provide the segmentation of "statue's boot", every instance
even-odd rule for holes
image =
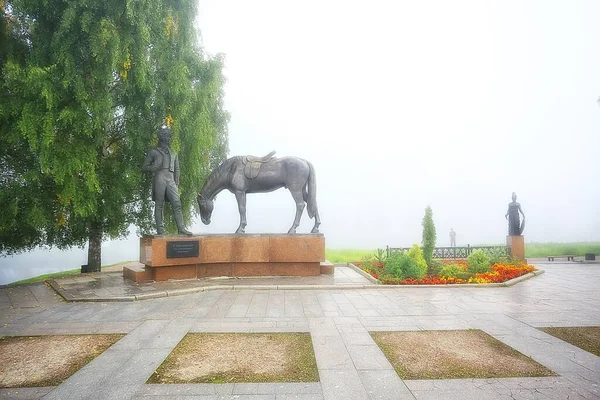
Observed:
[[[158,203],[160,202],[155,202],[155,218],[157,233],[159,235],[163,235],[164,233],[163,214],[164,206],[164,202]]]
[[[181,207],[181,203],[182,202],[178,201],[177,202],[173,202],[172,207],[174,216],[178,229],[178,233],[182,235],[192,235],[191,231],[186,230],[183,221],[182,211]]]

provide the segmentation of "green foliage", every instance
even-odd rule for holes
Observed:
[[[385,261],[387,257],[386,251],[382,249],[378,248],[377,251],[377,252],[374,256],[375,260],[380,263],[385,263]]]
[[[493,265],[497,263],[502,263],[507,262],[509,261],[509,257],[507,256],[503,250],[497,249],[498,250],[491,249],[489,253],[489,260],[491,265]]]
[[[178,152],[182,174],[179,188],[184,218],[188,222],[194,210],[195,195],[210,169],[225,157],[227,149],[227,130],[228,114],[223,109],[223,56],[206,56],[198,44],[194,24],[197,2],[193,0],[170,1],[154,0],[139,2],[80,0],[57,2],[41,2],[37,0],[7,0],[1,3],[2,21],[0,36],[0,132],[3,142],[0,151],[0,202],[5,206],[0,216],[0,253],[13,253],[44,245],[62,248],[84,244],[94,236],[97,240],[127,236],[131,223],[144,233],[153,226],[152,204],[150,194],[151,176],[140,171],[145,153],[156,141],[156,129],[166,120],[173,128],[173,150]]]
[[[444,267],[445,264],[441,261],[440,260],[432,259],[431,263],[428,265],[427,274],[430,275],[439,275],[440,270]]]
[[[441,269],[437,275],[441,277],[450,278],[455,278],[460,274],[465,272],[465,271],[460,265],[454,264],[448,264],[441,268]]]
[[[471,273],[482,273],[489,272],[491,268],[490,267],[490,260],[486,254],[481,250],[475,250],[468,256],[467,263],[467,271]]]
[[[375,259],[374,261],[370,256],[365,256],[361,261],[361,265],[363,269],[368,271],[372,271],[375,263]]]
[[[415,263],[407,255],[401,252],[392,253],[387,259],[383,272],[383,276],[399,279],[404,279],[404,272],[407,268],[408,264]]]
[[[426,274],[427,270],[427,264],[424,257],[423,252],[420,247],[416,243],[407,251],[407,256],[412,259],[415,263],[415,267],[414,271],[411,271],[409,276],[407,271],[407,277],[418,279],[422,278]]]
[[[475,276],[475,275],[476,274],[465,271],[463,271],[461,272],[456,274],[456,277],[457,279],[461,279],[467,281],[471,278]]]
[[[432,210],[430,206],[428,205],[425,210],[425,214],[422,221],[423,230],[422,237],[423,253],[425,261],[427,265],[431,264],[433,256],[433,251],[435,247],[436,239],[436,231],[435,226],[433,221]]]
[[[383,275],[398,279],[403,279],[410,278],[419,279],[426,275],[427,267],[420,249],[418,245],[414,245],[406,254],[400,252],[394,253],[389,257],[387,258],[384,270]]]

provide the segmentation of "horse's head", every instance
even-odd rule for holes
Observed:
[[[213,201],[209,198],[205,197],[200,194],[197,198],[202,222],[207,225],[211,223],[211,217],[214,205]]]

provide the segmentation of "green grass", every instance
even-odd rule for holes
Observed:
[[[600,242],[574,242],[572,243],[525,243],[525,253],[526,257],[541,257],[565,255],[584,256],[585,253],[593,253],[600,256]]]
[[[44,281],[48,279],[56,279],[65,278],[76,275],[80,275],[80,269],[75,269],[71,270],[63,271],[60,272],[40,275],[40,276],[30,278],[22,280],[8,284],[8,286],[27,284],[29,284]],[[101,268],[106,268],[122,264],[132,262],[130,261],[122,261],[117,263],[109,265],[102,266]]]
[[[325,259],[333,263],[342,263],[347,262],[360,261],[368,256],[370,257],[374,256],[378,252],[375,250],[371,250],[343,249],[326,249],[325,253]]]

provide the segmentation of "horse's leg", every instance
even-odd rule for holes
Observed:
[[[296,213],[295,217],[294,222],[291,228],[289,229],[288,234],[292,234],[296,233],[296,229],[299,225],[302,213],[305,207],[304,198],[303,199],[302,189],[298,190],[294,190],[293,188],[289,188],[291,194],[293,198],[296,203]]]
[[[236,191],[235,194],[238,205],[238,208],[240,216],[240,224],[237,230],[236,229],[236,234],[245,233],[245,228],[247,224],[246,217],[246,193],[243,191]]]
[[[316,208],[314,217],[315,219],[315,223],[313,229],[312,227],[311,233],[319,233],[318,227],[319,227],[321,223],[318,211]],[[305,186],[302,193],[303,193],[303,198],[306,203],[308,203],[308,193]]]
[[[319,233],[318,227],[319,227],[321,223],[319,215],[318,210],[316,210],[315,215],[315,223],[313,228],[311,231],[311,233]]]

